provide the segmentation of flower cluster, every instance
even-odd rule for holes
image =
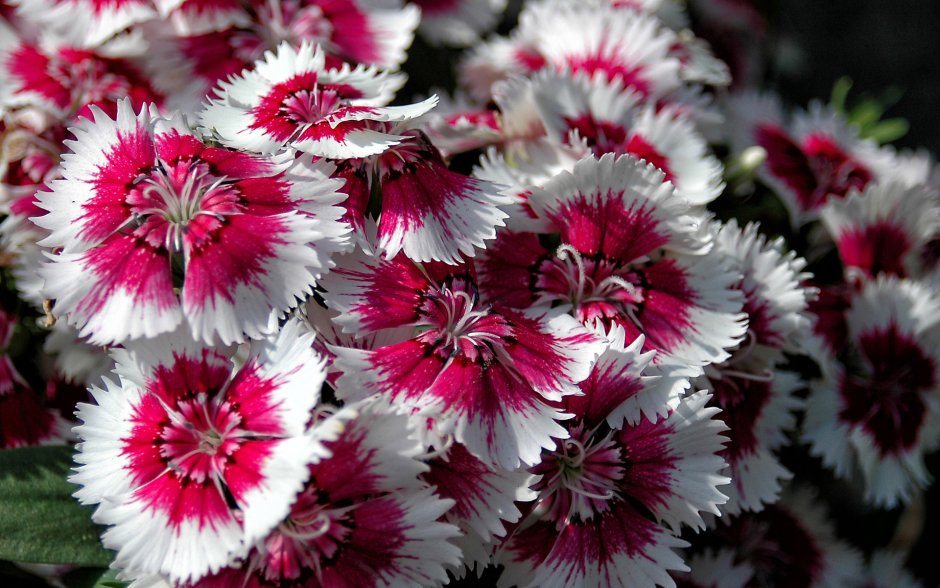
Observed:
[[[848,585],[863,578],[861,555],[839,541],[811,489],[785,486],[794,475],[779,454],[798,434],[838,476],[864,480],[864,499],[880,507],[906,502],[929,483],[923,456],[940,444],[940,199],[932,159],[880,147],[823,105],[789,116],[771,96],[731,90],[732,72],[691,29],[687,13],[669,1],[541,0],[525,3],[509,36],[490,34],[506,4],[498,0],[270,0],[18,0],[0,17],[0,158],[3,250],[21,305],[45,317],[45,395],[14,368],[11,341],[20,318],[0,308],[0,447],[76,441],[75,498],[93,508],[120,579],[142,586],[232,587],[441,585],[495,572],[502,586],[645,586]],[[793,227],[816,226],[807,250],[710,211],[733,179],[716,154],[758,154],[746,172],[780,197]],[[430,44],[474,45],[459,58],[456,94],[404,100],[406,51],[418,33]],[[872,556],[872,575],[905,577],[897,553]],[[843,273],[812,276],[806,262],[836,250]]]

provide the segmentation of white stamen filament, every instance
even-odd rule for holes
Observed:
[[[166,233],[164,245],[169,253],[185,252],[183,239],[190,221],[201,215],[207,215],[222,218],[217,212],[202,210],[203,198],[218,189],[223,183],[224,179],[217,179],[207,186],[204,180],[205,172],[194,166],[187,174],[182,186],[178,189],[174,187],[168,176],[162,172],[158,172],[140,181],[142,195],[148,200],[164,204],[136,211],[136,217],[157,215],[165,219],[171,227]]]
[[[472,330],[473,323],[489,314],[489,309],[477,310],[472,310],[477,300],[467,292],[459,290],[449,290],[453,298],[445,296],[435,298],[435,302],[440,305],[446,316],[446,323],[441,330],[445,338],[445,346],[456,345],[459,339],[464,338],[469,340],[476,345],[485,342],[498,343],[502,340],[498,335],[484,331],[476,332]],[[458,306],[455,299],[464,300],[463,311],[458,318]]]
[[[442,447],[427,451],[423,454],[415,456],[415,459],[422,461],[427,461],[441,457],[447,454],[454,443],[454,435],[449,434],[444,437],[444,442]]]
[[[313,518],[301,520],[292,518],[285,524],[281,525],[280,532],[286,536],[298,541],[311,541],[320,537],[328,533],[331,526],[331,518],[325,511],[319,511]],[[308,527],[312,525],[317,525],[312,529],[299,531],[296,527]]]
[[[585,462],[589,456],[607,446],[612,435],[608,435],[605,439],[587,446],[577,439],[567,439],[562,444],[561,452],[554,454],[559,458],[561,467],[553,474],[546,484],[546,488],[553,488],[564,489],[586,498],[597,500],[610,500],[615,496],[614,487],[614,480],[605,478],[583,468]],[[567,518],[571,516],[578,507],[573,500]],[[595,487],[599,492],[593,490]]]
[[[593,301],[602,301],[613,297],[617,290],[623,289],[632,301],[642,301],[642,295],[635,285],[618,275],[610,275],[596,283],[587,274],[582,256],[571,244],[561,244],[556,251],[556,257],[563,262],[569,262],[574,264],[575,268],[574,276],[568,271],[562,271],[571,291],[569,300],[574,308],[578,308],[583,303]],[[636,323],[636,317],[631,314],[628,308],[628,313]]]

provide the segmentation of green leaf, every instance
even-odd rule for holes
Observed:
[[[873,99],[868,99],[853,107],[848,116],[849,122],[855,124],[862,129],[866,129],[877,122],[884,113],[883,106]]]
[[[830,105],[838,112],[844,112],[846,107],[846,102],[848,94],[853,84],[852,79],[844,75],[836,81],[833,87],[830,100]]]
[[[117,570],[110,569],[90,568],[80,568],[64,575],[61,579],[66,588],[126,588],[129,583],[117,579]]]
[[[91,522],[92,508],[82,506],[71,496],[76,487],[67,481],[72,463],[72,447],[32,447],[0,450],[0,559],[38,563],[65,564],[94,567],[108,567],[114,555],[102,547],[99,539],[102,529]]]
[[[876,141],[880,144],[887,144],[899,139],[908,133],[909,129],[909,124],[907,120],[900,118],[894,118],[881,121],[867,132],[867,137]]]

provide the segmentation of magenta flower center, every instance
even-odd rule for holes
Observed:
[[[611,501],[618,496],[618,484],[624,475],[624,462],[621,450],[611,433],[599,439],[591,432],[582,431],[583,425],[572,431],[572,437],[559,442],[558,448],[533,470],[543,476],[535,488],[541,491],[541,502],[548,518],[560,526],[576,518],[580,520],[588,520],[596,514],[609,510]]]
[[[314,123],[337,109],[342,98],[334,90],[304,89],[296,92],[286,98],[282,104],[281,110],[285,117],[298,124]]]
[[[643,302],[643,294],[637,285],[640,280],[638,275],[603,259],[586,259],[571,245],[563,245],[558,248],[556,256],[543,262],[538,285],[548,296],[571,304],[580,320],[589,320],[595,318],[616,316],[622,313],[633,318],[635,323],[640,324],[635,316],[635,308]]]
[[[843,405],[840,417],[850,422],[859,424],[871,433],[885,453],[901,452],[915,446],[927,413],[926,397],[937,381],[936,367],[916,341],[892,325],[888,329],[872,331],[861,336],[859,342],[859,356],[852,361],[840,385]]]
[[[322,565],[336,557],[344,544],[348,542],[353,531],[353,522],[350,513],[357,505],[350,505],[344,507],[326,504],[326,498],[311,486],[299,496],[288,517],[265,542],[265,554],[254,554],[264,560],[252,562],[255,567],[261,567],[265,576],[271,579],[287,578],[296,580],[309,569],[317,579],[322,578]]]
[[[228,402],[215,399],[207,400],[204,394],[199,394],[195,399],[179,401],[175,410],[165,406],[170,422],[163,429],[160,439],[160,453],[166,460],[169,467],[184,477],[201,484],[211,478],[222,479],[225,466],[229,457],[239,445],[239,426],[241,419]]]
[[[190,231],[190,224],[200,216],[208,216],[219,222],[225,213],[232,213],[231,206],[236,196],[226,179],[214,176],[205,163],[194,161],[190,162],[180,162],[174,165],[160,164],[138,178],[127,199],[135,220],[142,225],[149,241],[156,245],[161,245],[170,252],[182,252],[184,248],[184,239]]]
[[[476,297],[458,287],[443,288],[429,298],[425,305],[427,316],[424,322],[432,327],[432,332],[438,346],[449,348],[451,353],[459,353],[470,359],[491,360],[501,351],[505,337],[511,334],[511,328],[498,314],[494,314],[487,308],[479,308]]]

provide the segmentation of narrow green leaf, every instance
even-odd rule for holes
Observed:
[[[868,99],[853,107],[848,116],[849,122],[857,125],[862,129],[866,129],[878,121],[885,111],[878,102],[872,99]]]
[[[846,108],[846,102],[848,94],[853,84],[851,79],[847,76],[843,76],[836,81],[833,87],[830,100],[830,104],[835,111],[840,112],[844,112]]]
[[[65,564],[95,567],[107,567],[113,558],[112,554],[101,546],[99,537],[102,529],[91,522],[92,508],[80,506],[71,495],[77,489],[67,481],[72,461],[72,447],[32,447],[4,450],[0,451],[0,559],[38,563]]]
[[[66,588],[126,588],[129,583],[117,579],[117,571],[112,569],[88,568],[81,568],[65,574],[62,578],[62,582]]]
[[[870,129],[866,136],[876,141],[880,144],[885,144],[893,142],[907,134],[909,130],[909,124],[907,120],[901,118],[885,119]]]

